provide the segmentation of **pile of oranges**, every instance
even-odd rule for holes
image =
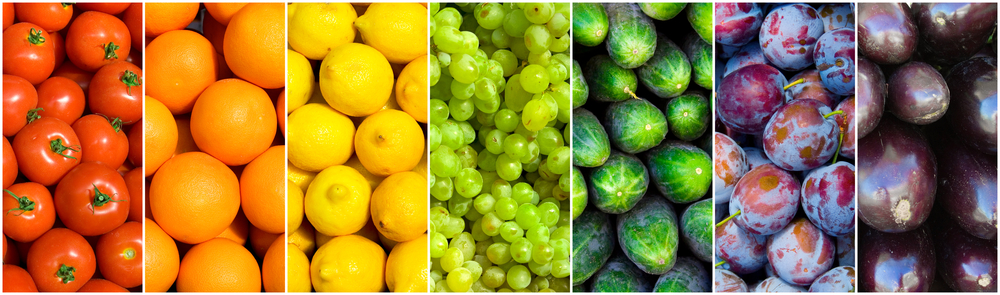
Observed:
[[[140,291],[142,287],[142,170],[142,84],[141,53],[142,5],[126,3],[95,3],[73,4],[51,3],[3,3],[3,278],[4,292],[54,291],[61,292],[88,291]]]
[[[276,3],[205,3],[147,3],[145,16],[146,96],[145,140],[147,195],[145,222],[146,240],[145,265],[146,291],[249,292],[284,291],[285,206],[284,85],[284,25],[285,5]]]

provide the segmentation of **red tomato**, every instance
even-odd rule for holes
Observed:
[[[73,5],[68,3],[15,3],[16,18],[22,22],[27,22],[35,24],[50,32],[58,31],[67,26],[73,14]]]
[[[144,176],[142,167],[137,167],[124,174],[124,179],[131,199],[134,199],[143,195],[143,188]],[[130,200],[130,206],[127,220],[132,221],[142,222],[143,218],[143,202]]]
[[[124,61],[137,65],[142,64],[142,52],[139,50],[132,50],[129,55],[128,55]]]
[[[55,54],[55,68],[57,69],[64,63],[66,58],[65,47],[65,40],[61,33],[57,31],[58,32],[50,32],[50,39],[53,45],[53,49]]]
[[[13,24],[15,16],[15,8],[13,3],[2,3],[3,16],[3,20],[2,29],[5,30]]]
[[[129,7],[129,3],[77,3],[76,5],[78,9],[85,11],[98,11],[113,15],[119,14]]]
[[[27,270],[39,290],[43,292],[74,292],[81,288],[94,275],[96,268],[95,254],[89,243],[79,234],[69,229],[63,228],[55,228],[50,230],[37,239],[30,248],[27,255]]]
[[[56,213],[51,195],[46,187],[32,182],[25,182],[12,185],[4,191],[3,202],[3,232],[12,239],[21,242],[29,242],[33,241],[50,229],[55,224]]]
[[[66,77],[54,76],[41,83],[37,88],[38,98],[38,108],[43,109],[38,111],[38,115],[42,117],[54,117],[70,124],[79,119],[83,112],[86,102],[86,98],[80,86],[74,81]]]
[[[72,23],[66,36],[66,51],[69,58],[76,66],[85,71],[93,72],[105,65],[124,58],[129,54],[131,46],[131,37],[125,24],[116,17],[102,12],[88,11],[79,15]],[[122,3],[127,7],[129,3]]]
[[[75,66],[72,62],[64,63],[53,72],[52,76],[56,76],[68,78],[76,82],[81,89],[82,89],[83,93],[87,93],[89,90],[89,86],[90,82],[93,77],[93,73],[84,71]]]
[[[121,166],[124,162],[128,154],[128,140],[123,129],[121,131],[121,120],[115,120],[109,122],[109,119],[101,115],[95,114],[90,114],[82,117],[73,123],[72,127],[80,140],[82,149],[88,151],[83,156],[81,160],[84,162],[98,162],[114,170]]]
[[[3,293],[12,292],[39,292],[32,278],[28,272],[19,266],[10,264],[3,264]]]
[[[140,3],[132,3],[124,12],[122,18],[129,30],[131,36],[143,36],[144,31],[143,24],[143,5]],[[137,49],[133,51],[141,51],[144,46],[143,41],[141,37],[132,37],[132,48]]]
[[[142,103],[143,99],[142,82],[142,70],[130,63],[123,61],[117,61],[101,68],[95,73],[90,85],[88,100],[89,106],[94,113],[103,114],[110,118],[119,118],[126,124],[131,124],[142,118]]]
[[[68,171],[80,163],[82,153],[79,139],[70,125],[58,119],[42,117],[27,125],[15,136],[12,146],[17,159],[20,172],[31,181],[47,186],[51,186],[59,182]]]
[[[18,172],[18,167],[16,158],[14,153],[12,147],[6,137],[3,137],[3,151],[2,160],[3,168],[2,184],[4,189],[5,189],[12,185],[16,179]]]
[[[102,279],[92,279],[82,286],[77,292],[100,292],[104,293],[111,292],[129,292],[128,290],[110,281]]]
[[[37,107],[38,97],[35,89],[30,82],[20,77],[6,74],[3,77],[3,136],[13,136],[21,130],[28,122],[28,114]]]
[[[143,167],[143,120],[140,120],[131,126],[128,134],[129,142],[129,151],[128,160],[136,167]]]
[[[33,85],[41,83],[50,75],[55,68],[55,52],[49,34],[39,26],[29,23],[23,22],[12,25],[3,32],[3,73],[22,77]]]
[[[98,266],[103,276],[112,282],[126,288],[136,287],[142,284],[143,277],[142,273],[143,263],[143,227],[140,222],[130,221],[111,231],[101,236],[97,242],[96,251]]]
[[[19,250],[17,246],[13,241],[9,241],[6,237],[4,237],[5,241],[9,248],[3,258],[3,263],[6,264],[20,265]]]
[[[104,234],[123,224],[127,218],[130,206],[128,190],[124,180],[116,170],[94,162],[85,162],[70,171],[58,185],[55,190],[54,200],[56,205],[56,212],[66,227],[86,236],[95,236]]]

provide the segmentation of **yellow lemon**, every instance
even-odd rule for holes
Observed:
[[[356,155],[350,158],[344,165],[353,168],[359,172],[368,182],[371,188],[376,188],[382,181],[386,177],[375,175],[368,171],[360,161]]]
[[[370,217],[368,210],[371,197],[371,188],[366,179],[356,170],[347,166],[338,165],[323,170],[310,185],[306,193],[304,203],[306,217],[318,231],[330,236],[348,235],[356,232],[362,228]]]
[[[287,231],[292,232],[296,231],[301,226],[304,214],[303,208],[304,194],[300,187],[290,180],[288,180],[286,185],[288,194],[287,199]]]
[[[428,157],[427,153],[423,153],[419,162],[418,163],[411,171],[416,172],[422,176],[426,178],[427,178],[428,174],[427,168],[428,164]]]
[[[359,31],[365,43],[374,47],[384,54],[391,63],[402,64],[408,63],[422,55],[426,55],[428,42],[427,33],[427,11],[425,7],[417,3],[373,3],[368,8],[355,22],[355,26]]]
[[[354,152],[353,143],[355,131],[354,125],[348,117],[326,105],[318,104],[307,104],[292,112],[288,119],[287,127],[288,153],[289,161],[295,166],[303,170],[316,172],[328,167],[345,163]]]
[[[358,128],[355,138],[355,148],[358,158],[368,171],[375,175],[386,176],[399,172],[412,170],[419,162],[425,148],[423,131],[416,121],[407,113],[396,110],[383,110],[366,118]]]
[[[405,171],[388,176],[372,194],[371,207],[371,215],[376,227],[386,238],[399,242],[406,242],[417,238],[426,232],[427,228],[427,179],[415,172]]]
[[[428,270],[427,247],[427,235],[423,234],[418,238],[408,242],[398,243],[392,250],[388,257],[386,264],[386,282],[390,292],[427,292],[429,276]]]
[[[288,244],[294,244],[297,248],[308,256],[312,256],[316,248],[314,229],[310,223],[304,222],[298,229],[288,236]]]
[[[355,235],[347,235],[334,238],[318,249],[311,263],[310,272],[313,285],[317,292],[377,292],[382,291],[384,285],[386,254],[379,245],[363,237]]]
[[[290,247],[286,247],[287,251],[287,261],[288,273],[286,277],[288,282],[287,288],[288,292],[310,292],[312,287],[310,279],[310,264],[309,259],[303,252],[289,243]]]
[[[353,24],[358,16],[352,5],[345,3],[299,3],[295,9],[289,9],[288,25],[289,27],[288,42],[292,49],[313,60],[321,60],[334,48],[351,42],[355,39],[356,31]]]
[[[392,91],[394,77],[390,64],[382,54],[370,46],[362,44],[350,43],[335,48],[324,58],[319,71],[319,83],[322,94],[329,105],[335,109],[349,116],[356,117],[368,116],[380,110],[386,103]]]
[[[304,192],[315,177],[317,173],[303,170],[290,163],[286,165],[287,173],[287,179],[293,183],[304,193]],[[292,231],[291,229],[288,231]]]
[[[396,100],[401,109],[409,114],[416,120],[423,123],[427,123],[428,95],[428,76],[427,55],[424,55],[408,63],[400,74],[395,87],[395,94]]]
[[[288,90],[286,97],[286,114],[291,112],[300,107],[305,105],[314,92],[314,85],[315,77],[312,70],[312,66],[308,59],[298,52],[288,49],[287,52],[287,60],[288,68],[286,86]]]

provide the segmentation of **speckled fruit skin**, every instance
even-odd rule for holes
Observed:
[[[735,273],[746,274],[754,272],[761,269],[767,261],[766,248],[766,236],[758,235],[749,232],[743,229],[730,220],[719,226],[715,227],[715,254],[722,260],[727,262],[721,266]]]
[[[729,137],[724,134],[716,132],[714,135],[713,162],[713,182],[715,195],[714,199],[716,204],[726,203],[730,201],[733,191],[737,183],[750,169],[748,168],[746,155],[741,147]]]
[[[830,160],[838,151],[839,126],[833,117],[823,118],[827,114],[832,112],[831,108],[816,100],[794,100],[777,111],[765,127],[763,134],[763,147],[768,157],[779,167],[786,170],[799,171],[817,168]]]
[[[632,154],[642,152],[659,145],[669,131],[668,124],[665,114],[648,100],[640,98],[622,101],[611,104],[607,109],[604,125],[611,143],[621,151]]]
[[[619,244],[629,260],[645,273],[657,275],[664,274],[672,268],[676,260],[678,247],[680,242],[678,219],[672,205],[662,198],[651,195],[641,200],[632,210],[617,216],[617,229]]]
[[[855,16],[851,3],[834,3],[832,4],[825,4],[819,7],[818,12],[824,23],[824,27],[825,31],[830,31],[841,28],[847,28],[854,29],[855,25]]]
[[[788,292],[797,293],[806,292],[806,289],[799,286],[792,285],[784,281],[778,277],[768,277],[768,278],[758,283],[752,292],[762,292],[766,293],[781,292]]]
[[[932,123],[943,117],[948,108],[950,101],[950,91],[944,79],[938,71],[929,64],[917,61],[912,61],[896,69],[888,81],[888,91],[887,104],[888,110],[901,120],[914,124],[925,125]]]
[[[786,228],[767,238],[768,260],[780,278],[791,284],[801,286],[806,286],[810,284],[818,277],[831,268],[834,261],[835,244],[832,240],[805,218],[800,218],[793,221]]]
[[[733,215],[737,211],[742,212],[731,220],[749,232],[760,235],[770,235],[778,232],[791,222],[799,206],[800,182],[791,175],[773,164],[767,164],[756,168],[747,173],[737,184],[730,202],[729,210]]]
[[[866,57],[879,64],[900,64],[910,59],[918,43],[918,34],[917,27],[904,3],[859,3],[857,15],[858,37],[858,48]]]
[[[573,285],[582,284],[601,268],[608,260],[617,247],[614,227],[608,214],[590,208],[573,221],[573,245],[571,254],[573,261],[572,273]]]
[[[643,64],[653,56],[657,41],[656,29],[651,18],[641,11],[638,5],[631,3],[604,3],[604,8],[608,16],[609,26],[605,44],[609,55],[614,62],[625,69],[633,69]]]
[[[935,224],[933,231],[935,250],[937,257],[937,269],[945,283],[954,290],[962,292],[976,292],[997,291],[997,257],[995,240],[983,240],[970,235],[957,226],[948,217],[940,216],[945,218]],[[935,214],[935,221],[939,220],[939,216]]]
[[[863,227],[859,235],[864,242],[860,244],[859,268],[861,291],[866,292],[923,292],[929,289],[935,276],[936,256],[931,239],[930,232],[926,227],[919,227],[911,231],[900,233],[885,233]]]
[[[885,78],[881,70],[876,64],[865,58],[859,57],[858,61],[856,95],[858,109],[856,122],[857,126],[857,139],[863,138],[878,126],[884,111],[886,98],[888,91]]]
[[[718,91],[716,107],[718,118],[728,127],[740,133],[753,134],[760,134],[771,117],[784,103],[783,88],[787,85],[787,81],[783,74],[774,67],[758,64],[743,67],[727,75],[723,78]]]
[[[752,40],[760,27],[764,17],[763,12],[757,4],[753,3],[715,3],[715,41],[722,44],[732,46],[740,46],[745,44]]]
[[[837,264],[841,266],[855,266],[855,239],[854,233],[853,233],[835,238],[836,242],[836,251],[835,255],[837,260]]]
[[[859,219],[876,230],[886,232],[902,232],[916,229],[927,219],[934,203],[937,186],[937,162],[924,137],[910,125],[905,124],[890,116],[882,119],[877,129],[859,141],[859,156],[857,164],[858,182],[858,201]]]
[[[793,76],[789,81],[796,81],[802,78],[803,82],[790,86],[787,90],[785,98],[787,103],[794,100],[805,99],[811,99],[819,101],[832,109],[836,107],[837,104],[840,100],[840,96],[829,91],[823,84],[821,80],[820,73],[814,69],[807,69]]]
[[[727,270],[716,268],[714,271],[714,291],[719,293],[740,292],[748,292],[749,288],[743,280],[739,276],[732,272]]]
[[[644,273],[639,269],[627,258],[624,255],[616,254],[599,270],[595,273],[591,282],[591,291],[596,292],[649,292],[652,286],[646,279]]]
[[[711,292],[711,276],[701,261],[690,257],[679,257],[672,269],[666,273],[660,276],[654,285],[653,292]]]
[[[959,138],[940,133],[939,139],[935,140],[933,146],[938,162],[938,192],[935,204],[949,214],[964,231],[981,239],[997,239],[997,161],[995,156],[983,154],[965,146]]]
[[[593,204],[602,211],[613,214],[621,214],[633,208],[645,194],[649,183],[648,171],[639,159],[632,155],[613,151],[608,160],[605,164],[591,171],[590,176],[589,202]]]
[[[712,160],[707,153],[692,144],[682,141],[670,140],[650,150],[646,155],[645,159],[652,182],[660,193],[668,200],[673,203],[684,204],[694,202],[706,195],[711,187],[711,179],[709,175],[712,164]]]
[[[748,170],[752,170],[753,168],[767,164],[774,164],[771,160],[767,158],[766,154],[762,149],[754,147],[744,147],[743,149],[746,155],[747,162],[748,166]]]
[[[826,234],[832,236],[839,236],[853,233],[855,228],[855,167],[847,162],[838,162],[832,165],[818,168],[808,174],[803,182],[800,202],[809,220]]]
[[[856,288],[856,273],[854,268],[850,266],[839,266],[828,271],[815,280],[809,288],[809,292],[855,292]]]
[[[726,61],[725,66],[725,71],[723,75],[728,75],[738,69],[749,65],[760,64],[771,65],[769,60],[764,56],[762,51],[758,42],[750,42],[739,48],[739,49],[733,56]]]
[[[831,92],[844,96],[854,94],[855,88],[855,30],[847,28],[843,28],[827,32],[821,36],[817,42],[813,52],[813,57],[823,83]]]
[[[916,4],[912,6],[911,11],[920,33],[919,47],[922,53],[926,51],[928,59],[937,64],[954,64],[969,58],[985,45],[992,34],[997,20],[997,3],[938,3]]]
[[[818,39],[824,32],[824,24],[815,9],[805,4],[790,4],[781,6],[768,13],[763,22],[759,34],[759,41],[765,56],[778,68],[788,71],[798,71],[806,68],[814,64],[813,51]]]
[[[951,93],[950,111],[945,114],[945,118],[953,129],[963,140],[967,144],[982,152],[992,154],[997,154],[997,59],[993,57],[975,57],[954,66],[946,78],[947,83]]]
[[[843,111],[843,114],[838,114],[833,116],[838,124],[843,138],[839,152],[840,156],[852,159],[856,159],[856,150],[857,146],[856,133],[856,125],[855,120],[856,114],[856,110],[855,106],[856,100],[855,96],[851,96],[840,102],[834,111]]]
[[[713,205],[711,200],[707,199],[695,203],[687,207],[683,213],[680,219],[681,238],[691,251],[695,257],[705,262],[710,262],[712,257],[713,226],[714,227],[712,216]]]

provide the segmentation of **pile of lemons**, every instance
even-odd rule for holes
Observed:
[[[428,279],[425,132],[427,117],[427,11],[424,4],[407,3],[348,4],[344,3],[301,3],[288,5],[289,42],[287,83],[288,197],[288,292],[360,292],[395,291],[426,292]]]

